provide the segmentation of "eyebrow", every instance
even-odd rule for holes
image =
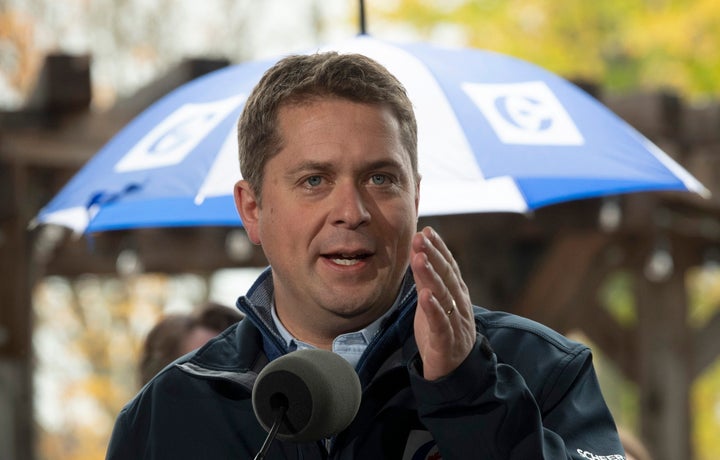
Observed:
[[[330,171],[334,169],[332,162],[312,161],[304,161],[291,169],[284,175],[291,177],[309,171],[318,171],[323,172]],[[364,170],[369,171],[388,168],[392,168],[402,170],[403,166],[399,161],[383,159],[369,163],[363,167]]]
[[[292,177],[305,172],[312,171],[328,171],[332,169],[331,162],[308,161],[304,161],[291,169],[284,175],[288,177]]]

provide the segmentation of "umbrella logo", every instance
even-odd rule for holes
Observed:
[[[547,84],[541,81],[501,84],[489,84],[467,83],[462,85],[463,89],[478,107],[490,124],[501,142],[508,144],[574,146],[583,145],[584,139],[577,127],[563,106]]]
[[[185,104],[174,111],[148,133],[124,155],[114,168],[116,172],[124,172],[149,169],[174,165],[179,163],[214,129],[235,109],[241,105],[247,98],[243,95],[240,95],[209,103]]]

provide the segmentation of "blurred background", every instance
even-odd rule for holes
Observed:
[[[258,249],[250,244],[241,228],[146,229],[80,237],[56,226],[27,229],[31,218],[107,140],[138,113],[167,92],[201,74],[234,63],[307,49],[359,33],[358,0],[4,0],[0,1],[0,331],[0,459],[101,459],[117,412],[139,390],[137,363],[144,336],[164,314],[192,311],[208,300],[232,306],[266,263]],[[459,260],[476,304],[530,316],[592,346],[604,392],[619,425],[645,442],[655,459],[720,459],[720,139],[720,3],[714,0],[605,0],[597,3],[572,0],[367,0],[364,7],[368,34],[391,41],[421,40],[444,45],[477,47],[505,53],[530,61],[577,83],[662,147],[715,193],[710,200],[666,194],[644,194],[555,205],[529,216],[491,214],[429,219],[459,252],[472,254]]]

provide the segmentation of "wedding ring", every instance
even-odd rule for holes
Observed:
[[[456,308],[456,303],[453,298],[452,301],[452,307],[446,311],[447,316],[450,317],[454,312]]]

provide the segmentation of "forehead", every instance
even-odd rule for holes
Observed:
[[[409,163],[409,157],[403,146],[399,124],[392,110],[387,105],[360,103],[338,98],[323,98],[282,106],[278,112],[278,133],[281,139],[281,146],[279,153],[289,153],[298,160],[302,157],[310,156],[319,158],[341,154],[341,157],[359,159],[363,158],[394,157],[400,163]]]

